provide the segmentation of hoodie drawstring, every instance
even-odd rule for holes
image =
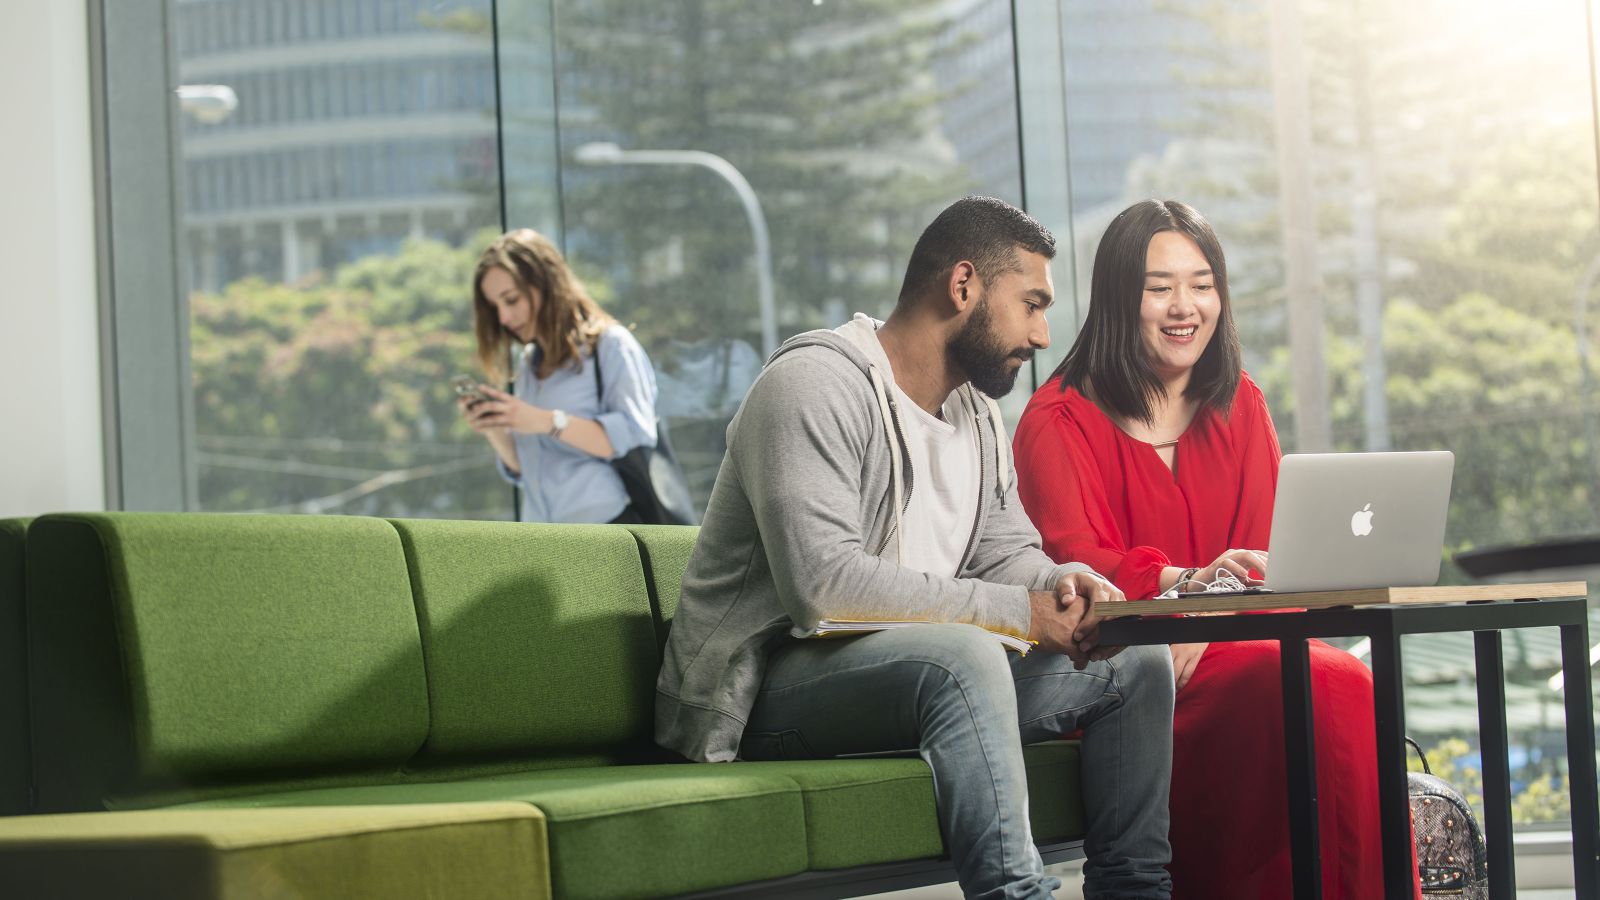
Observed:
[[[997,492],[1003,508],[1005,508],[1005,498],[1010,486],[1012,473],[1006,465],[1003,443],[1005,433],[1001,411],[997,402],[986,394],[974,389],[975,393],[983,400],[988,407],[994,439],[997,479]]]

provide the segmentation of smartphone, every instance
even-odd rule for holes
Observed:
[[[462,374],[451,378],[450,385],[457,396],[468,400],[469,408],[489,398],[479,390],[478,381],[470,375]]]

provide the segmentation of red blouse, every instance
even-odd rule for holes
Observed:
[[[1060,562],[1081,561],[1112,580],[1131,599],[1153,597],[1158,591],[1163,566],[1205,566],[1229,549],[1266,550],[1281,450],[1262,392],[1243,372],[1231,411],[1226,417],[1210,409],[1199,414],[1179,439],[1170,471],[1151,444],[1130,437],[1077,389],[1061,390],[1059,378],[1048,381],[1031,397],[1015,433],[1014,450],[1020,498],[1041,535],[1045,552]]]

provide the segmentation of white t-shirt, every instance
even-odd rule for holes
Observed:
[[[961,391],[952,392],[943,405],[940,417],[933,416],[916,404],[895,382],[891,364],[876,335],[877,321],[858,312],[850,322],[836,330],[869,356],[890,384],[911,463],[906,489],[910,499],[901,521],[904,566],[938,576],[955,577],[970,540],[978,511],[981,473],[976,415]]]
[[[902,519],[905,566],[931,574],[954,577],[958,570],[973,531],[981,487],[976,422],[972,408],[959,392],[953,392],[942,407],[942,420],[927,413],[896,385],[894,390],[911,462],[910,500]]]

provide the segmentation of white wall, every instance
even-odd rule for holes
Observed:
[[[64,510],[105,509],[90,117],[87,6],[85,0],[7,0],[6,26],[0,34],[0,118],[0,264],[0,508],[0,517]]]

